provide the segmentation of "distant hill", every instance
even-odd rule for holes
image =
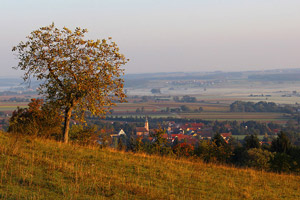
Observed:
[[[261,74],[249,75],[248,78],[249,80],[253,80],[268,81],[299,81],[300,79],[300,72],[296,72],[292,73],[283,73],[271,74],[267,74],[259,75]]]
[[[239,169],[213,164],[205,164],[200,161],[190,161],[186,159],[179,159],[120,152],[108,149],[101,149],[94,147],[82,147],[77,145],[65,144],[49,140],[14,137],[0,131],[0,199],[119,199],[300,199],[299,186],[300,176],[282,175],[247,169]]]

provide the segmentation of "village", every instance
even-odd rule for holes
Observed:
[[[233,127],[229,123],[221,124],[223,132],[215,131],[212,124],[207,124],[199,122],[195,122],[177,123],[174,121],[167,121],[164,127],[160,126],[161,129],[163,129],[164,133],[162,137],[167,140],[169,144],[173,145],[175,141],[181,143],[186,143],[195,146],[201,140],[212,140],[215,134],[220,134],[220,135],[226,143],[230,143],[230,140],[235,140],[242,143],[246,136],[252,134],[238,135],[232,135]],[[147,116],[145,118],[144,126],[140,126],[135,128],[133,136],[137,138],[151,142],[152,142],[156,139],[152,137],[158,129],[149,129],[149,122]],[[271,145],[272,138],[276,137],[280,130],[278,127],[272,128],[267,127],[265,135],[256,135],[260,140],[260,145]],[[118,132],[110,135],[116,142],[118,138],[123,137],[128,137],[128,135],[133,135],[127,133],[121,128]],[[246,131],[248,128],[246,125],[244,128]]]

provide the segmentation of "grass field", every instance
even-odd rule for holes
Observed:
[[[199,161],[192,161],[185,159],[178,159],[121,152],[108,149],[101,149],[94,147],[84,147],[68,144],[68,145],[49,140],[34,139],[9,136],[7,133],[0,133],[0,198],[5,199],[156,199],[239,199],[264,199],[268,200],[291,199],[295,200],[300,199],[299,186],[300,176],[270,173],[248,169],[238,169],[230,167],[203,163]]]

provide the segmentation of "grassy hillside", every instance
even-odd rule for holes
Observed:
[[[6,133],[0,133],[0,198],[9,199],[133,199],[274,199],[300,199],[300,191],[299,187],[300,177],[291,175],[282,175],[246,169],[239,169],[196,162],[191,162],[185,159],[179,160],[139,154],[125,153],[106,149],[102,150],[94,147],[82,147],[75,145],[67,145],[50,140],[44,141],[40,139],[19,138],[10,136]]]

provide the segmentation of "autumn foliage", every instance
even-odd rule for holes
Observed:
[[[62,119],[57,108],[54,108],[44,104],[42,99],[32,99],[30,103],[28,104],[29,108],[18,108],[13,112],[12,116],[9,121],[9,132],[28,135],[35,136],[49,137],[53,137],[58,138],[61,134],[61,129]]]
[[[193,146],[189,144],[184,142],[185,143],[180,143],[173,147],[173,153],[174,151],[175,155],[180,156],[184,156],[188,157],[194,154],[194,146]]]

